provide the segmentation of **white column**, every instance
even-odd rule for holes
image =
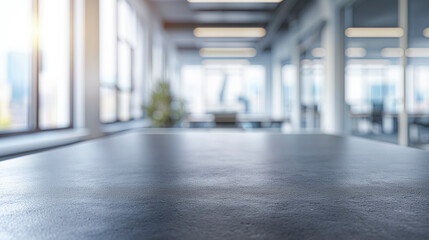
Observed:
[[[99,37],[99,0],[85,0],[84,7],[84,48],[83,46],[84,52],[83,56],[84,62],[83,72],[84,82],[83,86],[84,88],[84,122],[85,128],[89,130],[89,134],[88,138],[95,138],[103,135],[99,118],[100,107],[99,98],[99,83],[100,79],[99,66],[100,62],[99,45],[100,40]]]
[[[403,74],[402,75],[402,81],[401,85],[402,91],[402,95],[400,100],[401,106],[399,118],[399,123],[398,136],[399,144],[403,146],[408,146],[408,126],[407,99],[407,87],[406,83],[407,67],[407,59],[406,52],[408,45],[408,0],[399,0],[399,26],[404,30],[404,35],[400,39],[400,47],[404,53],[401,59],[401,65]]]
[[[271,100],[272,114],[271,114],[273,118],[278,119],[283,117],[283,91],[281,71],[281,63],[279,59],[275,59],[272,63],[272,72],[271,77],[272,81],[271,88],[271,95],[272,93]]]
[[[267,55],[263,54],[262,55],[262,61],[265,68],[266,69],[265,74],[265,109],[264,113],[266,116],[273,117],[273,79],[274,73],[273,75],[274,69],[274,65],[275,61],[273,61],[272,57],[272,53],[270,50],[269,55],[267,52]]]
[[[301,91],[302,85],[300,79],[300,71],[301,65],[300,56],[301,54],[299,44],[296,40],[295,45],[292,49],[294,49],[291,59],[291,62],[295,68],[295,74],[294,87],[295,85],[293,96],[292,110],[291,117],[291,121],[292,127],[294,131],[300,131],[301,127]]]
[[[344,48],[344,30],[341,9],[336,6],[335,1],[331,0],[321,0],[322,8],[324,12],[327,23],[323,32],[322,39],[322,45],[325,50],[325,81],[323,87],[323,99],[321,117],[321,127],[323,131],[332,134],[345,135],[346,115],[345,93]]]

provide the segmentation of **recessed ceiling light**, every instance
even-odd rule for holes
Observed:
[[[403,56],[404,52],[401,48],[383,48],[381,52],[382,56],[386,58],[398,58]]]
[[[283,1],[284,0],[188,0],[188,2],[193,3],[279,3]]]
[[[429,38],[429,28],[425,28],[427,29],[424,29],[423,34],[425,37]]]
[[[323,58],[325,55],[325,49],[323,48],[314,48],[313,50],[312,48],[312,53],[313,57],[318,58]]]
[[[365,48],[347,48],[345,51],[345,55],[350,58],[361,58],[366,56],[367,52]]]
[[[203,65],[250,65],[250,61],[246,59],[207,59],[202,61]]]
[[[204,41],[201,46],[202,47],[213,47],[211,48],[220,47],[225,48],[229,47],[236,48],[248,47],[252,47],[254,43],[249,41],[237,41],[233,42],[229,41],[209,41],[211,42]]]
[[[226,28],[216,27],[197,27],[199,28],[195,28],[193,32],[196,37],[203,37],[222,38],[235,37],[239,38],[246,37],[263,37],[266,35],[266,31],[264,28],[258,27],[230,27]]]
[[[386,59],[354,59],[347,61],[347,64],[350,65],[390,65],[391,63],[391,61]]]
[[[411,58],[429,58],[429,48],[410,48],[406,50],[406,52],[407,56]]]
[[[228,58],[232,57],[241,58],[248,58],[255,57],[257,52],[256,49],[252,48],[201,48],[199,52],[201,57],[210,58]]]
[[[371,28],[361,27],[353,27],[351,28],[347,28],[345,32],[345,36],[352,38],[390,38],[401,37],[405,34],[402,28],[393,27],[381,28],[375,27]]]

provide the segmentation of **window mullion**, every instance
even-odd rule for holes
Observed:
[[[38,86],[39,78],[39,39],[40,35],[39,20],[39,0],[32,0],[33,9],[32,14],[33,21],[32,32],[33,30],[32,39],[33,46],[32,49],[32,72],[30,94],[31,99],[30,104],[30,114],[29,121],[30,131],[37,131],[39,128],[39,110],[38,112],[39,106],[39,98],[38,94],[39,84]]]
[[[70,99],[69,108],[69,127],[74,127],[74,117],[75,113],[74,106],[74,57],[74,26],[74,0],[69,0],[70,12],[69,22],[70,32],[69,49],[71,50],[69,51],[70,57],[69,55],[70,62],[69,67],[70,65],[69,74],[69,101]]]
[[[115,81],[116,105],[116,121],[120,121],[120,97],[119,78],[119,63],[118,59],[119,53],[119,48],[118,46],[120,41],[118,37],[119,35],[119,14],[118,5],[119,0],[115,1],[116,5],[115,8],[116,12],[115,16],[116,20],[115,28],[116,26],[116,46],[115,44],[116,49],[115,54],[116,52],[115,60],[116,58],[116,69],[115,73],[116,77]]]

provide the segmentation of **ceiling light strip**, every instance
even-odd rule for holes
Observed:
[[[263,37],[266,35],[266,31],[264,28],[256,27],[231,27],[227,28],[215,27],[199,27],[194,29],[194,35],[197,37],[225,38],[232,37],[240,38],[249,37],[247,38],[254,37],[252,38],[259,37]]]
[[[427,28],[423,30],[423,35],[428,38],[429,38],[429,28]]]
[[[202,64],[205,65],[250,65],[250,61],[246,59],[205,59],[207,60],[203,60]]]
[[[406,55],[411,58],[429,58],[429,48],[408,48],[406,51]]]
[[[201,48],[199,52],[201,57],[208,58],[248,58],[255,57],[257,53],[256,49],[252,48]]]
[[[403,56],[404,54],[404,53],[403,49],[399,48],[383,48],[381,51],[381,55],[386,58],[398,58]]]
[[[350,58],[362,58],[366,56],[367,54],[367,52],[365,48],[347,48],[345,51],[345,55]]]
[[[402,28],[392,27],[383,28],[379,27],[368,28],[366,27],[353,27],[351,28],[347,28],[345,32],[345,36],[352,38],[394,38],[401,37],[404,35],[404,31]]]

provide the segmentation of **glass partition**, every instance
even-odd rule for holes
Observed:
[[[308,37],[301,45],[302,51],[301,55],[300,72],[301,96],[301,128],[309,130],[316,130],[320,129],[320,125],[322,101],[323,85],[325,77],[324,54],[324,50],[321,46],[321,29],[314,34]]]
[[[409,0],[408,13],[408,49],[406,53],[408,58],[407,77],[407,95],[409,127],[409,142],[411,146],[429,149],[429,13],[429,1],[425,0]]]
[[[355,135],[388,142],[397,143],[398,139],[398,124],[399,102],[401,91],[401,81],[402,69],[400,65],[401,50],[399,48],[399,37],[403,35],[398,27],[398,1],[386,0],[360,0],[345,9],[345,52],[346,56],[345,69],[346,93],[346,103],[348,104],[351,133]]]

